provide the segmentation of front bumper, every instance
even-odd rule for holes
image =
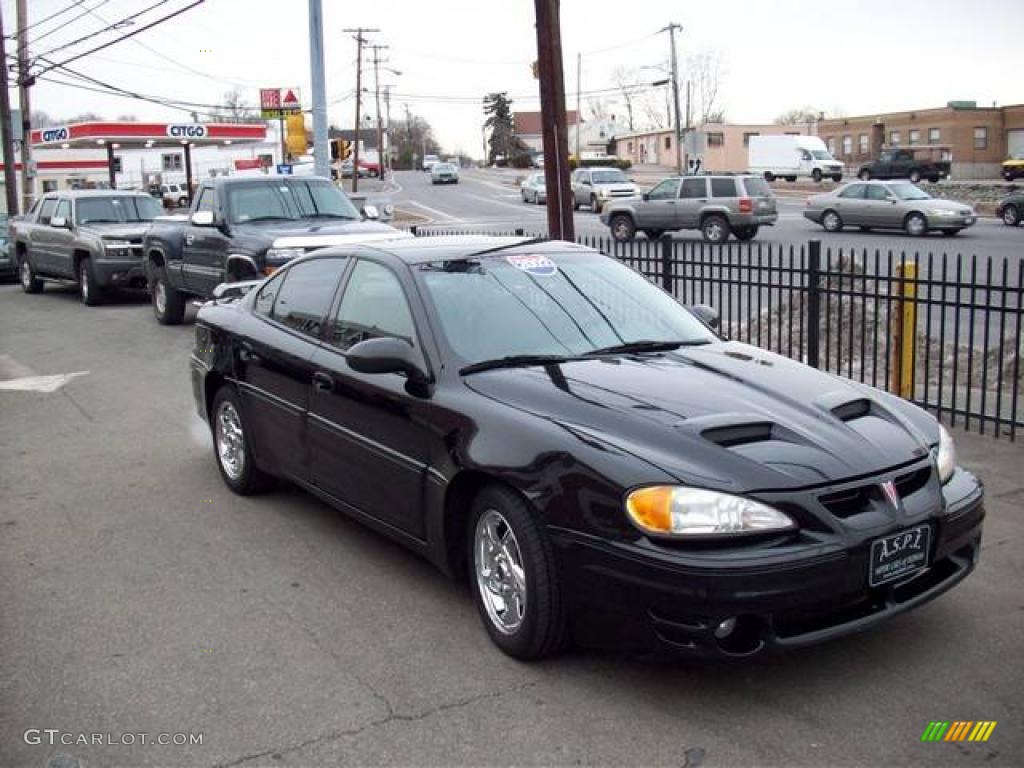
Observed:
[[[582,644],[687,655],[729,657],[748,656],[770,649],[799,647],[859,632],[938,597],[971,574],[978,560],[984,512],[982,488],[973,477],[960,472],[954,499],[947,497],[945,513],[927,517],[933,531],[928,566],[901,581],[870,588],[868,576],[872,535],[848,547],[834,545],[794,546],[781,555],[770,547],[743,551],[742,559],[723,556],[721,550],[653,550],[651,546],[601,540],[561,529],[552,530],[567,594],[571,600],[574,634]],[[716,629],[730,619],[737,619],[731,634],[716,637]]]
[[[808,210],[803,210],[803,217],[817,224],[821,224],[822,211]]]
[[[144,262],[138,259],[127,259],[123,260],[96,260],[93,264],[93,270],[97,284],[103,287],[122,287],[138,289],[145,289],[148,284]]]
[[[960,230],[974,225],[977,220],[977,214],[950,216],[939,216],[930,214],[927,216],[928,228],[932,230]]]

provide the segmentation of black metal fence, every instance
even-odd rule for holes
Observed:
[[[622,244],[605,237],[583,236],[576,239],[628,264],[687,304],[709,304],[719,312],[722,330],[728,337],[800,360],[821,369],[900,394],[933,412],[947,423],[1013,440],[1024,426],[1021,408],[1024,299],[1024,260],[922,251],[912,252],[823,247],[816,239],[799,246],[752,242],[715,246],[692,240],[636,240]],[[420,227],[417,234],[457,234]],[[519,230],[499,234],[524,234]]]

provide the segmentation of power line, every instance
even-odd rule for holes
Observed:
[[[114,23],[108,23],[107,27],[101,29],[88,34],[38,55],[37,58],[48,57],[59,51],[76,46],[80,43],[109,31],[115,30],[129,22],[170,1],[171,0],[158,0],[156,3],[134,14],[128,16]]]
[[[71,10],[75,7],[80,5],[86,0],[73,0],[70,5],[67,6],[44,18],[25,27],[26,32],[38,26],[47,22],[52,19],[64,14]],[[16,34],[3,36],[7,39],[16,39]]]
[[[62,24],[57,26],[52,29],[37,36],[33,42],[37,43],[44,38],[48,37],[56,32],[71,26],[78,20],[84,17],[98,8],[110,2],[112,0],[101,0],[96,5],[91,8],[85,8],[82,13],[78,14],[73,18]],[[35,26],[42,22],[37,22]]]

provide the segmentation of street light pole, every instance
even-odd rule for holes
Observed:
[[[5,65],[0,68],[0,117],[2,121],[0,128],[3,132],[2,143],[4,170],[4,181],[8,216],[16,216],[19,211],[16,170],[16,161],[13,144],[11,107],[8,86],[8,69]],[[3,30],[2,9],[0,9],[0,61],[6,62],[6,41]]]
[[[676,158],[676,173],[682,175],[682,137],[678,80],[678,71],[675,38],[675,32],[682,29],[682,25],[672,22],[658,32],[668,31],[670,36],[672,81],[674,107]]]
[[[17,46],[19,101],[22,123],[22,176],[23,210],[27,212],[31,206],[34,193],[34,175],[32,171],[31,112],[29,88],[35,80],[29,74],[27,0],[17,0]],[[1,64],[6,67],[6,61]]]
[[[328,142],[328,129],[324,67],[323,28],[322,0],[309,0],[310,67],[311,71],[312,93],[313,149],[316,175],[330,179],[330,152]]]

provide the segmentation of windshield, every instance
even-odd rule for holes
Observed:
[[[812,150],[811,153],[814,158],[820,160],[833,160],[832,156],[827,150]]]
[[[296,220],[315,217],[329,217],[345,219],[358,219],[359,215],[351,203],[339,190],[326,180],[306,180],[286,179],[273,183],[257,182],[228,185],[227,197],[229,220],[234,223],[271,219]]]
[[[688,311],[633,270],[611,258],[593,253],[557,253],[551,257],[519,254],[486,256],[479,259],[421,264],[418,274],[439,318],[444,335],[455,353],[469,364],[515,355],[549,355],[574,356],[634,341],[668,341],[686,343],[708,343],[716,338]]]
[[[78,199],[76,206],[76,218],[79,225],[94,223],[126,223],[151,221],[164,213],[159,203],[149,196],[122,196],[118,197],[103,197]]]
[[[930,195],[923,191],[913,184],[908,182],[889,185],[889,190],[898,198],[904,200],[924,200],[931,199]]]
[[[624,183],[628,183],[628,180],[625,176],[622,171],[615,169],[595,171],[592,174],[592,181],[596,184]]]
[[[454,166],[450,164],[446,163],[434,163],[434,170],[438,172],[451,172],[455,170]]]

